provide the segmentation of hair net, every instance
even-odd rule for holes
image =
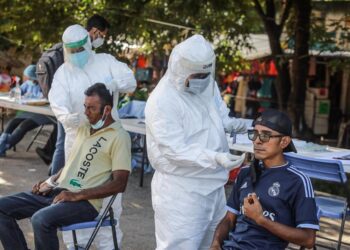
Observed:
[[[29,79],[33,80],[37,80],[36,71],[36,66],[32,64],[32,65],[27,66],[23,72],[23,74],[29,78]]]
[[[65,61],[69,61],[69,57],[72,53],[72,49],[84,48],[89,54],[90,55],[92,50],[88,32],[80,25],[76,24],[68,27],[64,32],[62,36],[62,39],[64,46],[63,45],[64,51],[64,55]]]
[[[168,70],[169,78],[175,82],[177,88],[180,89],[184,86],[186,80],[191,74],[200,73],[211,73],[212,81],[214,83],[215,61],[215,54],[211,44],[201,35],[193,35],[193,36],[178,44],[172,51],[170,56],[168,65],[169,71]]]

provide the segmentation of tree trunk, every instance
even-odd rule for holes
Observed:
[[[293,85],[291,103],[291,111],[294,116],[294,127],[297,132],[299,132],[300,124],[305,127],[304,111],[305,105],[306,83],[308,74],[309,50],[309,40],[310,30],[311,0],[296,0],[295,3],[296,20],[295,25],[295,45],[293,58],[292,77],[292,81]]]
[[[280,33],[273,24],[265,26],[268,35],[271,52],[272,57],[276,66],[277,72],[278,72],[276,84],[276,89],[279,109],[283,110],[287,110],[288,101],[290,93],[291,86],[289,70],[288,64],[288,60],[285,58],[283,50],[280,43]]]

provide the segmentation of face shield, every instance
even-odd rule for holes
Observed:
[[[78,25],[74,25],[69,27],[68,27],[64,33],[62,38],[64,46],[63,45],[64,51],[64,55],[65,61],[76,67],[83,68],[88,61],[91,54],[91,44],[88,33],[82,26]]]

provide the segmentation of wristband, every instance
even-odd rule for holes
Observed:
[[[47,184],[51,187],[53,188],[59,185],[58,184],[58,183],[53,181],[53,179],[52,181],[53,176],[49,177],[45,182]]]

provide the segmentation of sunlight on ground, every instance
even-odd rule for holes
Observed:
[[[143,207],[140,205],[136,203],[132,202],[130,203],[132,207],[133,205],[133,207],[142,209]]]
[[[0,185],[13,186],[13,184],[0,177]]]

